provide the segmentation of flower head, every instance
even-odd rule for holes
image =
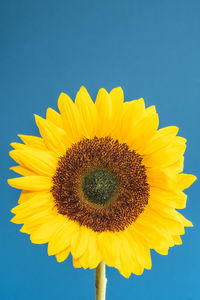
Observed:
[[[184,227],[193,225],[176,210],[185,208],[187,198],[183,190],[190,186],[197,177],[182,173],[186,140],[178,135],[178,128],[174,126],[163,128],[158,130],[159,120],[154,106],[146,108],[143,98],[124,103],[123,92],[121,88],[115,88],[108,94],[105,89],[100,89],[94,104],[86,89],[82,86],[75,99],[75,103],[65,94],[61,94],[58,101],[59,113],[48,107],[46,119],[35,116],[36,121],[41,137],[18,135],[23,143],[14,143],[10,144],[16,149],[10,152],[10,156],[20,165],[10,168],[22,176],[8,181],[11,186],[22,190],[18,205],[11,210],[16,215],[11,221],[23,225],[21,231],[30,235],[31,242],[39,244],[48,243],[48,255],[55,255],[59,262],[64,261],[71,251],[74,267],[95,268],[103,260],[107,265],[117,268],[123,276],[129,277],[131,273],[142,274],[144,268],[151,269],[150,248],[161,254],[167,255],[169,247],[182,243],[180,235],[184,234]]]

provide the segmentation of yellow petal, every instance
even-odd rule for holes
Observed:
[[[168,247],[173,245],[173,241],[171,237],[171,233],[176,234],[176,227],[171,225],[170,221],[166,220],[165,219],[160,217],[149,207],[147,207],[143,213],[139,216],[137,220],[137,224],[140,225],[144,226],[144,231],[147,231],[144,233],[149,233],[155,237],[159,238],[160,245],[163,244],[163,245]],[[180,225],[179,229],[183,227],[179,224]],[[170,226],[167,227],[166,224]]]
[[[23,217],[19,216],[19,218],[17,215],[13,217],[10,221],[13,223],[18,224],[26,223],[28,225],[38,225],[43,223],[50,218],[51,214],[51,209],[47,208],[43,210],[34,214],[27,216]]]
[[[149,205],[150,211],[150,213],[155,212],[157,217],[158,215],[159,217],[159,218],[163,219],[163,224],[167,223],[166,222],[166,218],[168,221],[169,219],[179,223],[182,223],[176,210],[173,208],[162,206],[157,206]],[[181,227],[182,229],[182,226]]]
[[[175,126],[167,126],[169,127],[162,128],[158,130],[155,134],[148,142],[148,143],[143,145],[139,150],[140,154],[145,155],[147,155],[159,150],[163,148],[168,146],[171,141],[173,141],[178,132],[179,128]]]
[[[50,240],[52,236],[55,232],[56,231],[63,226],[63,220],[59,218],[53,218],[43,224],[42,224],[31,234],[30,238],[32,242],[32,243],[41,244],[46,243]]]
[[[30,234],[39,227],[39,225],[34,223],[35,224],[27,224],[29,225],[25,224],[21,227],[20,232],[28,234]]]
[[[177,235],[181,235],[185,233],[184,227],[182,223],[174,216],[176,215],[170,214],[165,212],[163,213],[160,211],[153,210],[152,208],[148,207],[149,211],[148,219],[150,222],[154,222],[155,225],[165,232],[166,236],[169,234]],[[168,237],[170,242],[171,236],[170,238]],[[173,245],[169,244],[170,247]]]
[[[146,174],[147,172],[148,182],[151,187],[172,191],[176,190],[176,183],[175,181],[176,177],[169,176],[169,175],[164,169],[160,169],[148,168],[147,167]]]
[[[39,195],[38,194],[37,190],[36,192],[34,192],[23,190],[20,195],[18,202],[20,204],[30,199],[35,195]]]
[[[178,236],[173,236],[174,241],[175,245],[181,245],[182,243],[181,237],[177,235]]]
[[[96,135],[97,123],[97,113],[95,105],[87,91],[85,87],[82,86],[78,92],[75,99],[75,104],[78,109],[81,116],[85,124],[85,126],[90,137],[91,138],[95,136]]]
[[[110,123],[111,129],[111,135],[115,138],[117,138],[119,133],[119,131],[121,128],[121,123],[123,107],[124,97],[123,91],[121,87],[117,87],[110,91],[112,109],[111,118],[111,125]]]
[[[162,255],[168,255],[169,246],[168,248],[163,248],[155,247],[154,250],[158,253]]]
[[[15,149],[22,149],[26,146],[24,144],[18,143],[12,143],[9,145]]]
[[[118,235],[120,238],[120,272],[124,277],[129,278],[132,272],[137,275],[141,275],[143,272],[144,268],[140,265],[136,259],[135,254],[126,235],[120,232],[119,231]]]
[[[182,190],[186,189],[192,185],[193,183],[197,178],[197,177],[191,174],[179,174],[178,177],[178,187]]]
[[[83,119],[82,118],[76,106],[67,94],[61,93],[58,100],[58,107],[61,113],[61,115],[65,130],[72,140],[75,142],[79,141],[80,139],[84,137],[88,137],[88,134],[84,125]]]
[[[144,114],[145,110],[145,106],[144,99],[140,98],[140,99],[127,102],[125,102],[123,106],[122,119],[122,127],[119,133],[119,136],[121,140],[125,140],[127,136],[127,133],[130,134],[130,128],[131,128],[137,124]]]
[[[160,210],[164,212],[170,212],[168,213],[174,212],[175,205],[170,205],[170,204],[166,202],[166,203],[163,201],[157,201],[157,199],[156,199],[151,195],[149,198],[148,204],[152,209],[160,211],[158,210]]]
[[[73,234],[71,244],[71,252],[73,257],[78,258],[81,256],[82,256],[86,249],[88,244],[89,234],[88,230],[86,227],[82,226]]]
[[[28,148],[28,149],[24,150],[18,149],[20,150],[13,150],[9,153],[12,158],[17,162],[21,164],[25,167],[38,174],[49,176],[53,176],[55,173],[57,165],[58,158],[55,154],[49,151],[45,151]]]
[[[97,111],[98,117],[98,121],[97,136],[99,137],[104,136],[109,134],[110,129],[110,125],[112,113],[112,106],[111,97],[106,90],[102,88],[98,92],[95,104]]]
[[[97,244],[97,236],[99,235],[91,230],[89,233],[88,246],[88,267],[92,269],[92,268],[96,268],[98,264],[102,261],[102,257]]]
[[[23,210],[18,211],[18,212],[14,218],[16,218],[13,220],[17,221],[17,220],[21,222],[22,221],[23,221],[22,223],[28,222],[29,223],[30,218],[31,218],[43,212],[44,212],[45,217],[49,211],[50,214],[53,207],[54,206],[47,204],[42,204],[39,206],[40,205],[33,207],[32,211],[28,210],[21,211]]]
[[[106,264],[107,265],[112,267],[115,266],[119,266],[120,260],[120,240],[118,237],[118,236],[111,232],[103,232],[99,234],[98,233],[98,238],[97,243],[98,241],[98,247],[103,259]]]
[[[173,240],[168,240],[168,237],[169,235],[166,236],[161,230],[150,223],[144,223],[135,222],[134,227],[134,228],[137,232],[138,235],[140,235],[146,240],[149,247],[155,250],[159,253],[162,252],[162,254],[167,252],[165,251],[168,250],[169,246],[169,244],[173,244]]]
[[[172,207],[176,208],[181,209],[185,208],[187,199],[187,195],[184,193],[180,191],[169,191],[158,188],[151,187],[150,190],[150,198],[149,203],[155,202],[158,203],[166,205]]]
[[[26,176],[34,175],[35,173],[32,171],[24,167],[20,166],[14,166],[9,169],[21,175]]]
[[[176,209],[165,205],[158,204],[160,205],[156,205],[153,203],[149,203],[149,207],[155,212],[159,215],[164,218],[165,221],[165,218],[174,220],[175,221],[182,223],[180,217],[179,218],[179,213],[175,210]]]
[[[174,163],[170,165],[167,167],[165,167],[165,173],[168,174],[168,175],[173,177],[175,173],[176,174],[177,174],[183,171],[184,165],[184,157],[185,156],[181,155],[178,160]]]
[[[162,234],[161,234],[157,231],[153,230],[152,232],[152,227],[150,230],[144,226],[135,222],[134,225],[134,229],[144,244],[148,245],[148,247],[153,249],[157,252],[162,255],[167,255],[168,253],[169,246],[169,242],[164,238]],[[173,243],[174,245],[174,242]]]
[[[193,226],[192,222],[186,219],[183,215],[176,211],[176,213],[178,217],[180,220],[180,222],[184,225],[182,226],[189,227],[193,227]]]
[[[152,264],[151,259],[150,250],[141,240],[134,229],[134,228],[135,227],[131,226],[127,228],[127,232],[129,233],[129,242],[131,243],[132,247],[134,250],[138,261],[141,265],[142,266],[147,269],[151,269]]]
[[[31,191],[35,191],[50,190],[52,186],[52,180],[50,177],[40,176],[26,176],[24,177],[20,177],[16,178],[8,179],[8,184],[15,188],[19,189],[23,189]]]
[[[49,121],[42,118],[36,115],[35,114],[35,119],[41,135],[43,138],[44,142],[46,146],[49,150],[61,155],[65,153],[67,148],[71,145],[71,142],[66,134],[66,132]]]
[[[80,262],[80,259],[77,259],[73,258],[73,267],[76,268],[81,268],[82,266]]]
[[[32,228],[30,232],[29,230],[29,234],[34,232],[32,231],[35,230],[41,225],[47,222],[51,219],[55,217],[55,215],[52,211],[54,210],[51,208],[49,209],[41,210],[41,211],[35,214],[28,216],[25,218],[23,218],[23,222],[26,228]],[[15,217],[17,217],[16,215]]]
[[[29,212],[27,213],[32,214],[33,211],[38,208],[41,210],[41,206],[50,207],[54,206],[55,205],[53,197],[50,192],[39,192],[35,193],[30,193],[33,194],[29,196],[29,199],[18,205],[16,207],[12,208],[11,212],[15,214],[19,214],[19,215]]]
[[[127,144],[131,147],[129,148],[137,150],[138,149],[146,143],[147,143],[150,138],[155,134],[158,128],[159,122],[158,114],[154,111],[153,107],[150,111],[150,107],[149,110],[146,109],[144,116],[137,124],[131,127],[129,131],[129,135],[127,137]]]
[[[66,221],[64,222],[62,227],[57,231],[53,234],[49,242],[48,247],[48,255],[53,255],[59,253],[69,246],[70,246],[71,242],[72,236],[78,229],[78,227],[77,223],[68,220],[66,216]]]
[[[80,257],[78,259],[79,263],[82,268],[87,269],[89,267],[88,264],[88,248],[86,248],[84,254]]]
[[[62,262],[67,259],[70,253],[70,247],[69,247],[65,249],[59,253],[56,254],[56,258],[58,262]]]
[[[117,87],[117,88],[112,89],[110,93],[112,104],[113,114],[118,113],[118,107],[122,107],[124,100],[124,95],[123,91],[121,87]]]
[[[19,137],[24,143],[25,144],[30,147],[37,148],[37,149],[46,150],[46,147],[41,137],[32,136],[28,135],[18,135]]]
[[[58,127],[63,128],[63,124],[62,119],[60,114],[51,108],[48,108],[46,114],[46,118],[47,120],[52,122],[52,123]]]
[[[145,105],[144,100],[143,98],[139,98],[141,99],[129,101],[124,103],[123,112],[123,125],[124,123],[128,126],[124,126],[127,128],[128,127],[132,127],[132,126],[137,124],[142,118],[144,116],[145,110]]]
[[[182,155],[184,154],[186,147],[186,146],[183,139],[183,141],[182,143],[176,140],[170,144],[168,145],[170,146],[161,149],[146,156],[144,156],[143,161],[144,165],[148,167],[163,167],[171,165],[177,162]]]

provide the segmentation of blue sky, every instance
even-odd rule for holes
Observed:
[[[17,133],[38,135],[33,116],[34,113],[44,116],[47,107],[56,108],[58,96],[62,92],[67,92],[73,99],[81,85],[85,85],[94,100],[99,88],[104,87],[109,91],[116,86],[122,86],[127,101],[143,97],[148,105],[155,104],[160,117],[160,126],[176,125],[180,127],[180,134],[188,139],[188,146],[185,156],[185,172],[199,175],[199,155],[200,63],[200,20],[199,16],[200,4],[199,0],[187,1],[183,0],[153,1],[144,0],[128,1],[110,0],[94,1],[59,1],[51,1],[10,0],[1,2],[0,17],[1,22],[0,33],[1,44],[0,53],[1,66],[0,70],[1,128],[1,193],[0,230],[2,245],[0,249],[1,264],[0,283],[0,296],[1,300],[48,299],[91,299],[94,294],[94,271],[73,268],[71,258],[59,265],[53,257],[48,257],[45,245],[32,245],[28,236],[19,232],[20,227],[9,222],[12,216],[10,209],[16,205],[19,192],[7,186],[6,179],[15,176],[9,169],[13,163],[8,154],[10,142],[18,141]],[[116,269],[107,268],[108,285],[107,290],[107,299],[196,300],[200,299],[199,284],[199,271],[200,267],[199,252],[200,241],[199,236],[199,219],[200,205],[198,193],[198,181],[188,191],[188,205],[182,213],[194,223],[194,228],[186,228],[186,233],[183,237],[183,245],[170,249],[168,256],[162,256],[152,251],[152,271],[146,271],[139,277],[133,275],[128,279],[123,278]]]

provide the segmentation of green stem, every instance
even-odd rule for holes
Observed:
[[[105,263],[103,261],[99,263],[99,264],[95,270],[95,300],[105,300],[106,289],[106,285],[107,281],[105,274]]]

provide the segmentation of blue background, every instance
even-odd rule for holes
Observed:
[[[0,274],[0,300],[46,299],[50,300],[79,299],[94,299],[94,270],[73,269],[71,258],[61,264],[56,263],[55,257],[48,257],[45,245],[32,245],[27,235],[19,232],[20,227],[9,222],[12,216],[10,209],[16,205],[19,191],[8,187],[6,180],[16,175],[7,169],[14,164],[8,155],[10,141],[18,141],[17,134],[38,134],[34,121],[33,112],[44,117],[47,106],[56,108],[57,99],[60,92],[66,92],[73,98],[81,85],[85,85],[94,99],[99,88],[104,87],[109,91],[116,86],[122,86],[127,100],[143,97],[148,105],[156,104],[160,119],[160,126],[176,125],[180,127],[180,134],[188,139],[188,146],[185,157],[185,173],[199,174],[199,138],[200,80],[200,2],[179,0],[163,1],[136,0],[126,1],[113,0],[89,1],[49,1],[9,0],[1,1],[0,16],[1,28],[0,66],[1,132],[1,198],[0,221],[1,238],[0,257],[1,263]],[[108,283],[107,288],[107,299],[196,300],[200,299],[199,276],[200,265],[199,254],[199,224],[200,204],[198,192],[198,181],[188,191],[188,204],[183,214],[194,222],[195,228],[186,228],[186,234],[183,238],[183,245],[171,248],[168,256],[162,256],[152,251],[153,266],[151,271],[145,271],[141,277],[132,276],[128,279],[123,278],[115,269],[107,268]]]

